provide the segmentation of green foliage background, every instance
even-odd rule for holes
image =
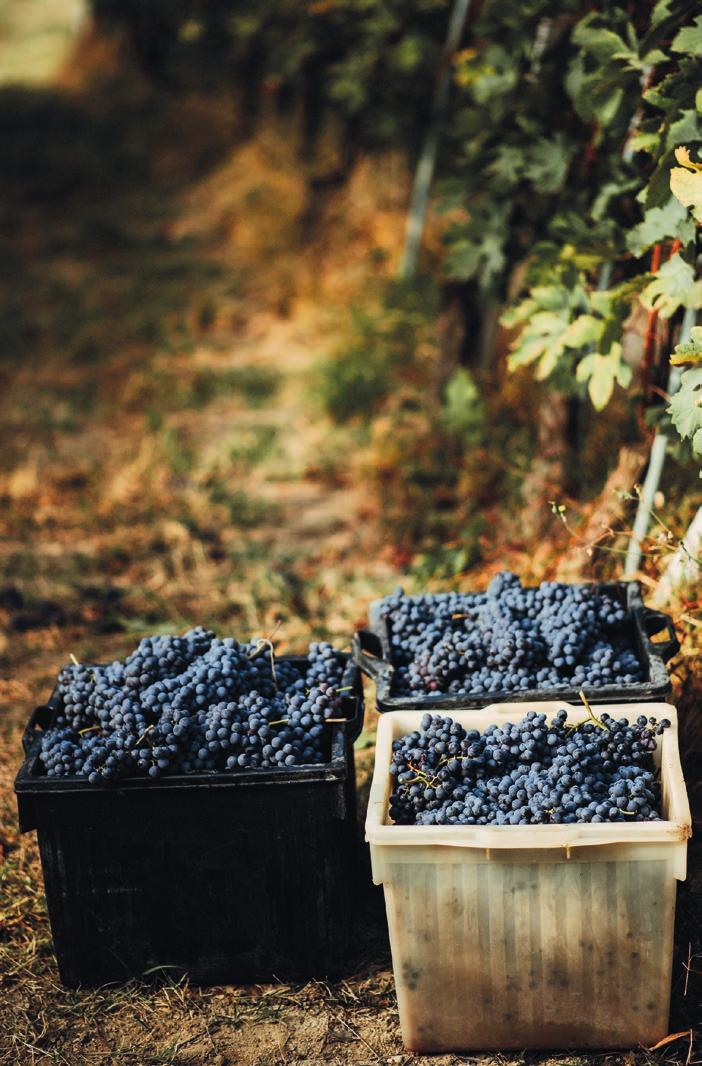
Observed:
[[[440,63],[452,64],[452,96],[444,121],[435,205],[446,214],[443,277],[470,285],[479,306],[507,305],[502,322],[517,333],[509,365],[531,368],[538,379],[604,408],[619,387],[636,398],[643,386],[621,348],[625,325],[637,299],[665,320],[702,304],[702,283],[697,281],[697,226],[693,212],[670,192],[675,148],[686,144],[694,155],[702,139],[702,13],[692,0],[631,4],[576,0],[473,3],[458,54],[441,57],[451,5],[447,0],[264,0],[255,6],[234,0],[162,0],[145,5],[136,0],[92,0],[98,19],[125,28],[142,63],[173,86],[198,80],[235,85],[248,102],[251,115],[267,99],[284,111],[302,110],[307,152],[312,153],[321,132],[333,123],[340,132],[342,168],[361,150],[401,146],[415,159],[431,114],[432,93]],[[682,377],[682,396],[673,407],[674,422],[699,451],[702,423],[694,373]],[[387,387],[389,364],[372,369],[352,365],[344,365],[345,388],[355,381],[368,394]],[[651,252],[656,244],[664,246],[660,267],[651,272]]]

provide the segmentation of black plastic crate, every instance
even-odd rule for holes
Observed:
[[[525,702],[560,700],[579,703],[579,690],[570,687],[456,695],[444,693],[416,695],[399,695],[393,692],[394,669],[388,622],[381,614],[381,600],[371,602],[369,610],[370,629],[356,632],[353,642],[353,659],[376,684],[376,706],[380,712],[404,709],[435,710],[485,706],[498,701]],[[668,615],[644,606],[639,581],[618,581],[594,586],[613,595],[630,611],[632,622],[631,638],[647,679],[636,683],[583,688],[590,702],[595,704],[630,702],[665,702],[671,690],[670,678],[665,664],[680,648],[671,619]],[[667,638],[653,643],[651,637],[666,630]]]
[[[84,778],[49,778],[39,773],[38,758],[41,732],[50,726],[59,706],[56,697],[35,711],[24,733],[25,759],[15,781],[21,831],[37,830],[52,932],[61,980],[66,986],[93,985],[163,972],[176,977],[186,973],[195,985],[339,976],[351,943],[357,834],[353,743],[363,726],[363,696],[360,672],[347,656],[343,701],[345,721],[330,724],[330,762],[294,767],[123,779],[112,785],[92,786]],[[302,657],[281,656],[297,664]]]

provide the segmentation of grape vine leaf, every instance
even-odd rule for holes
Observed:
[[[702,282],[696,282],[694,268],[682,259],[680,253],[676,253],[659,269],[641,294],[642,303],[649,309],[657,311],[662,318],[669,318],[680,306],[691,307],[702,307]]]
[[[576,379],[581,382],[587,381],[589,396],[596,410],[602,410],[608,403],[612,395],[615,383],[619,384],[623,387],[627,387],[631,380],[632,374],[631,367],[622,360],[622,345],[615,341],[607,354],[595,353],[588,354],[579,362],[576,372]]]
[[[563,135],[557,133],[551,139],[541,138],[531,145],[524,154],[525,162],[524,169],[527,178],[535,184],[540,192],[550,193],[562,188],[573,153],[572,147]]]
[[[655,207],[645,212],[643,221],[633,227],[628,233],[626,241],[628,248],[636,258],[642,255],[656,243],[666,238],[679,238],[685,245],[694,238],[695,226],[686,208],[676,197],[672,196],[663,207]]]
[[[573,42],[591,54],[599,65],[603,66],[615,58],[638,58],[637,54],[627,42],[621,36],[604,24],[602,17],[596,11],[576,25],[572,36]]]
[[[693,326],[690,332],[690,339],[687,343],[678,344],[675,348],[674,353],[670,359],[671,364],[677,366],[689,365],[702,363],[702,326]]]
[[[702,455],[702,367],[695,367],[682,373],[679,390],[671,398],[668,410],[674,425],[682,437],[691,439],[693,451],[697,454]]]
[[[662,149],[666,152],[676,149],[676,145],[680,145],[687,141],[699,141],[702,137],[702,129],[696,108],[690,108],[680,109],[676,119],[668,127],[663,138]],[[695,166],[689,159],[689,154],[686,150],[687,166]]]
[[[675,151],[675,157],[680,166],[672,168],[670,176],[670,185],[673,195],[686,207],[690,207],[696,221],[702,224],[702,164],[691,161],[688,149],[684,146],[680,146]]]
[[[695,19],[693,25],[684,27],[679,31],[673,40],[670,47],[674,51],[702,57],[702,15]]]
[[[564,346],[572,348],[579,348],[594,344],[600,339],[604,326],[603,321],[589,314],[581,314],[569,324],[563,335]]]
[[[471,434],[480,429],[483,416],[483,410],[479,391],[471,374],[466,368],[460,367],[453,373],[446,386],[443,413],[444,420],[449,429],[466,434]]]
[[[447,256],[445,266],[446,277],[453,279],[467,280],[480,274],[481,282],[487,286],[494,278],[499,276],[505,261],[505,253],[499,235],[488,231],[483,234],[482,238],[468,237],[454,241]]]
[[[651,15],[651,26],[655,27],[661,23],[665,19],[670,18],[672,14],[673,0],[657,0],[653,8]]]

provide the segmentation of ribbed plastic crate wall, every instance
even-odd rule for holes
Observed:
[[[685,878],[690,816],[678,755],[675,710],[668,705],[628,705],[607,708],[616,717],[636,718],[640,712],[671,718],[673,725],[659,740],[665,822],[529,826],[392,826],[387,818],[392,740],[419,727],[419,712],[388,712],[379,722],[376,764],[366,827],[375,882],[384,888],[401,1024],[406,1047],[419,1052],[541,1048],[623,1048],[650,1045],[668,1033],[676,880]],[[499,721],[518,720],[529,708],[553,714],[564,704],[517,704],[452,714],[453,719],[477,729]],[[572,707],[570,720],[584,719],[585,711]]]

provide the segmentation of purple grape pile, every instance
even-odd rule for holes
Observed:
[[[163,774],[284,767],[329,761],[329,720],[344,716],[341,689],[346,659],[329,644],[311,643],[304,667],[285,660],[276,660],[269,642],[258,640],[242,643],[232,638],[220,639],[200,626],[182,636],[145,637],[126,659],[106,665],[68,665],[60,672],[58,684],[59,709],[52,727],[43,733],[39,757],[45,773],[52,777],[79,776],[97,785],[128,776],[158,777]]]
[[[405,596],[401,588],[381,601],[381,614],[388,626],[394,671],[393,692],[397,695],[422,695],[433,693],[464,695],[590,687],[634,684],[644,679],[632,638],[631,614],[608,592],[595,586],[544,582],[536,588],[523,587],[516,575],[504,571],[494,578],[484,593],[452,593]]]
[[[393,783],[389,811],[395,825],[530,825],[564,823],[599,823],[660,820],[661,793],[653,757],[659,735],[672,723],[641,715],[635,722],[614,718],[605,712],[579,725],[568,724],[566,710],[560,710],[550,723],[544,714],[529,711],[520,722],[488,726],[483,732],[467,729],[449,717],[424,715],[419,729],[393,742],[390,769]]]

